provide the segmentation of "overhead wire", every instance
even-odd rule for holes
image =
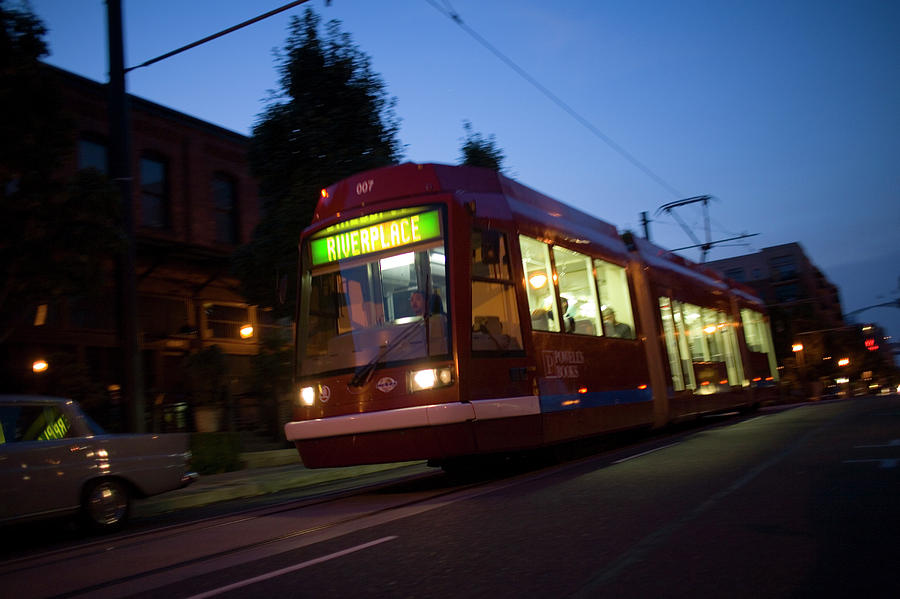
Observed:
[[[183,46],[144,62],[124,69],[126,73],[136,69],[143,68],[204,44],[243,28],[305,3],[310,0],[295,0],[277,8],[216,33],[199,40]]]
[[[681,193],[626,149],[600,130],[568,104],[484,38],[464,22],[458,13],[451,6],[449,0],[443,0],[443,7],[434,0],[424,0],[439,12],[453,21],[471,37],[493,54],[559,107],[606,144],[613,150],[675,197],[680,198],[685,197]]]

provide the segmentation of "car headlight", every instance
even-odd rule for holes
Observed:
[[[410,372],[408,384],[410,391],[414,392],[448,386],[452,384],[453,380],[452,370],[448,367],[433,369],[426,369]]]

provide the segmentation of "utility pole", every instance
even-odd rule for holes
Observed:
[[[644,238],[650,241],[649,222],[650,222],[647,211],[641,211],[641,221],[644,233]]]
[[[121,0],[106,0],[107,5],[109,68],[109,97],[110,173],[112,178],[118,185],[121,197],[122,222],[125,247],[118,260],[118,332],[123,364],[123,396],[127,409],[129,431],[136,432],[145,432],[145,405],[142,362],[138,336],[136,275],[135,268],[136,261],[134,209],[132,186],[129,111],[125,79],[123,26]]]
[[[139,341],[137,310],[136,257],[136,241],[132,184],[130,128],[129,110],[125,76],[128,71],[155,63],[302,4],[309,0],[294,0],[276,9],[193,43],[133,67],[125,68],[122,5],[121,0],[106,0],[107,9],[109,68],[109,95],[110,175],[120,189],[123,231],[125,248],[118,262],[118,334],[123,363],[123,397],[127,407],[129,429],[134,432],[144,432],[146,428],[145,413],[145,400],[142,359]]]

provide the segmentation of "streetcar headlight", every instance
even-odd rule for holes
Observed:
[[[415,371],[409,373],[409,389],[413,392],[448,386],[453,382],[452,370],[448,367],[434,369],[426,369]]]
[[[312,387],[304,387],[300,389],[300,395],[301,403],[306,406],[313,406],[315,399],[315,389]]]
[[[434,369],[426,369],[418,371],[413,374],[413,381],[418,389],[428,389],[433,388],[437,379]]]

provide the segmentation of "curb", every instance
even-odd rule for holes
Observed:
[[[298,452],[294,447],[288,449],[241,453],[240,460],[244,469],[252,469],[277,466],[292,465],[302,465]]]
[[[193,508],[230,500],[248,498],[331,482],[359,477],[380,472],[414,466],[424,469],[428,467],[422,461],[309,470],[300,464],[295,450],[287,450],[293,453],[296,464],[243,470],[221,474],[202,476],[193,484],[187,487],[136,501],[133,507],[133,515],[138,518],[158,515],[183,509]]]

